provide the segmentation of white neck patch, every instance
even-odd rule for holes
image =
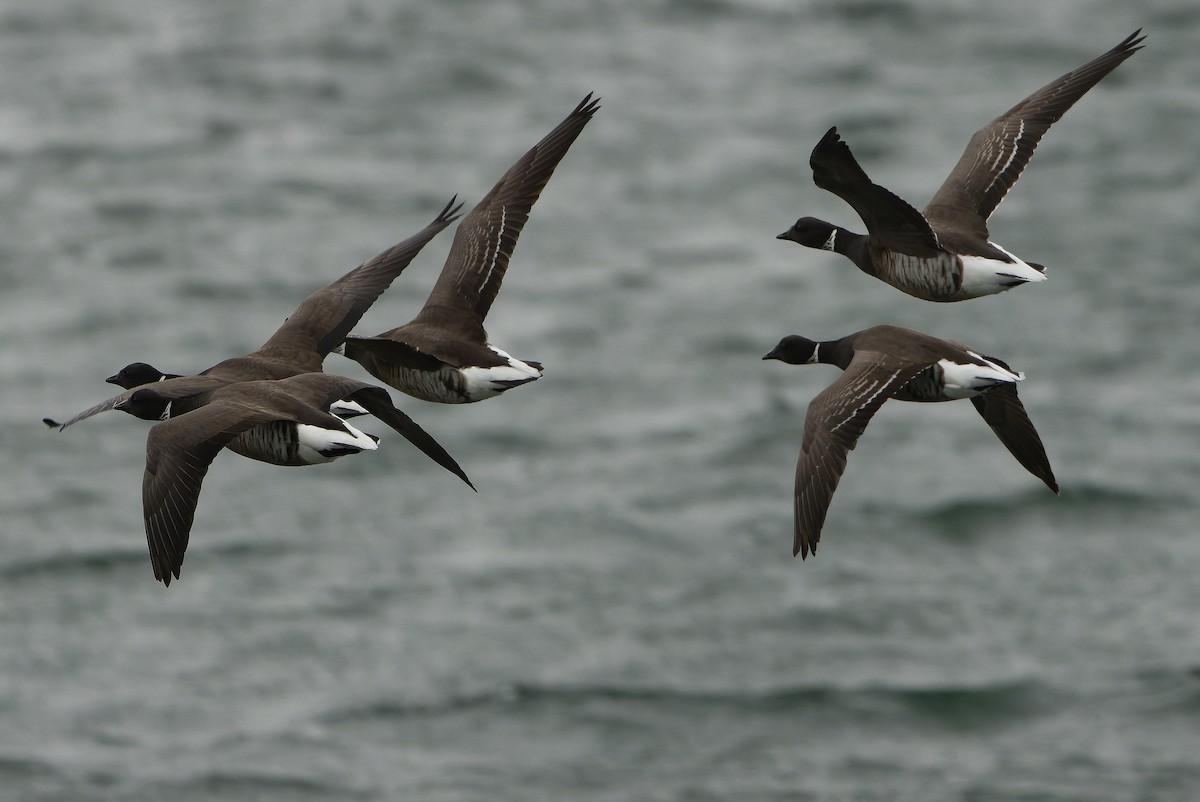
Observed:
[[[821,247],[820,249],[832,251],[835,249],[835,244],[837,229],[833,229],[825,243]]]

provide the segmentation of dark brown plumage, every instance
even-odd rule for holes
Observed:
[[[1023,261],[991,241],[986,221],[1022,173],[1043,135],[1066,111],[1105,76],[1141,48],[1140,28],[1103,55],[1047,84],[977,131],[971,138],[962,156],[922,213],[885,188],[872,182],[833,127],[813,150],[810,160],[815,185],[839,196],[857,212],[869,231],[866,237],[812,217],[801,218],[780,238],[818,249],[833,250],[850,258],[861,270],[921,299],[943,302],[959,301],[1001,292],[1024,283],[1041,281],[1045,279],[1043,266]]]
[[[204,392],[206,403],[185,414],[175,416],[151,428],[147,440],[147,457],[143,483],[143,508],[147,540],[155,577],[169,586],[172,577],[178,578],[204,476],[216,455],[239,436],[254,429],[279,423],[300,424],[327,431],[361,435],[327,410],[333,402],[347,397],[387,399],[387,391],[354,379],[317,372],[311,372],[280,380],[241,382],[223,385]],[[168,382],[130,390],[120,404],[137,404],[150,399],[143,398]],[[350,446],[344,453],[360,450]]]
[[[1057,494],[1059,489],[1040,439],[1018,397],[1014,383],[1025,378],[999,359],[983,356],[961,344],[895,326],[876,326],[836,340],[821,343],[795,336],[786,337],[763,359],[776,359],[792,364],[833,364],[843,369],[841,376],[811,400],[806,414],[803,440],[796,470],[794,501],[794,552],[804,557],[815,551],[831,499],[846,465],[847,457],[873,416],[888,399],[924,402],[948,401],[968,397],[1004,445],[1024,467]]]
[[[307,372],[321,372],[324,357],[337,346],[375,300],[435,235],[456,220],[461,206],[453,197],[428,226],[308,296],[261,348],[244,356],[226,359],[194,376],[167,375],[144,363],[132,363],[106,380],[133,390],[141,381],[153,385],[154,393],[141,393],[136,403],[130,404],[130,393],[120,394],[85,410],[59,426],[63,429],[90,416],[119,407],[140,418],[151,420],[192,411],[206,403],[214,389],[240,382],[281,379]],[[371,392],[362,406],[366,407],[440,465],[471,484],[454,459],[428,434],[390,402]],[[232,450],[254,459],[281,464],[265,436],[239,439]],[[49,426],[58,423],[50,419],[43,419]]]

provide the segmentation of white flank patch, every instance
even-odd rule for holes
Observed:
[[[1024,375],[1007,370],[995,363],[973,352],[967,351],[971,356],[981,360],[986,364],[967,363],[963,365],[944,358],[938,362],[943,372],[943,395],[951,399],[962,399],[972,397],[999,384],[1016,382],[1024,380]]]
[[[1011,288],[1015,281],[1033,283],[1045,281],[1047,277],[1043,272],[1037,270],[993,242],[988,243],[1011,258],[1013,262],[1007,262],[980,256],[960,255],[963,268],[962,294],[973,297],[998,293]]]
[[[526,382],[542,377],[541,371],[497,348],[489,345],[489,350],[508,361],[507,364],[493,367],[475,367],[463,368],[461,372],[465,381],[464,390],[472,401],[482,400],[499,394],[512,386],[507,382]]]
[[[331,405],[328,411],[335,416],[342,418],[360,416],[369,414],[369,412],[357,402],[344,400],[338,400]]]
[[[306,424],[297,424],[297,435],[299,443],[298,457],[307,464],[315,464],[327,462],[338,457],[326,456],[325,452],[348,447],[363,451],[373,451],[379,447],[374,439],[347,423],[349,433]]]

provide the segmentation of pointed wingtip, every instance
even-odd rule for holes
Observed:
[[[572,113],[574,115],[581,114],[585,114],[590,117],[599,109],[602,98],[598,97],[594,97],[594,90],[589,92],[580,102]]]
[[[465,202],[459,202],[457,192],[448,202],[435,219],[433,223],[444,223],[448,224],[461,217],[461,211]]]
[[[1121,49],[1125,49],[1133,52],[1143,47],[1142,43],[1144,42],[1148,35],[1142,35],[1143,28],[1139,27],[1122,41],[1117,47]]]
[[[815,544],[811,546],[807,542],[798,532],[794,540],[793,551],[793,557],[799,556],[803,562],[811,552],[815,554]]]

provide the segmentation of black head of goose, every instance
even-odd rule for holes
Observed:
[[[831,499],[846,465],[847,457],[872,417],[888,398],[910,401],[935,402],[968,398],[1016,460],[1057,494],[1059,490],[1043,445],[1017,394],[1016,384],[1025,377],[997,358],[985,356],[961,344],[908,329],[891,326],[876,326],[833,341],[815,341],[794,335],[783,338],[764,358],[793,364],[832,364],[844,370],[841,376],[811,400],[806,414],[802,444],[796,471],[794,501],[794,552],[804,557],[815,550]]]
[[[469,403],[489,398],[542,377],[541,363],[519,359],[490,344],[483,323],[501,285],[518,238],[533,207],[561,159],[600,106],[590,93],[560,124],[515,163],[459,224],[445,265],[426,303],[412,321],[375,337],[346,337],[342,353],[385,383],[417,398],[440,403]]]
[[[280,379],[304,373],[322,370],[323,360],[339,344],[372,304],[433,237],[457,219],[462,206],[454,196],[433,220],[417,233],[351,270],[332,283],[310,294],[260,348],[244,356],[224,360],[198,374],[218,379],[224,383]],[[105,380],[127,389],[180,376],[165,373],[144,362],[133,362]],[[102,403],[63,424],[51,418],[42,418],[46,425],[61,428],[110,407]],[[364,413],[359,405],[347,403],[334,406],[335,413],[345,418]],[[156,416],[145,406],[138,408],[137,416],[156,421],[169,413],[166,404]]]
[[[869,232],[864,236],[810,216],[801,218],[779,237],[808,247],[834,251],[851,259],[860,269],[915,297],[938,302],[954,302],[998,293],[1026,283],[1046,280],[1043,266],[1020,259],[991,241],[986,221],[1022,173],[1043,135],[1076,101],[1139,48],[1143,39],[1139,29],[1106,53],[1047,84],[977,131],[945,182],[922,212],[868,178],[834,127],[830,129],[813,150],[810,159],[815,185],[839,196],[857,212]]]
[[[135,362],[127,365],[115,374],[105,378],[106,382],[127,389],[171,378],[177,378],[180,374],[167,374],[144,362]]]

